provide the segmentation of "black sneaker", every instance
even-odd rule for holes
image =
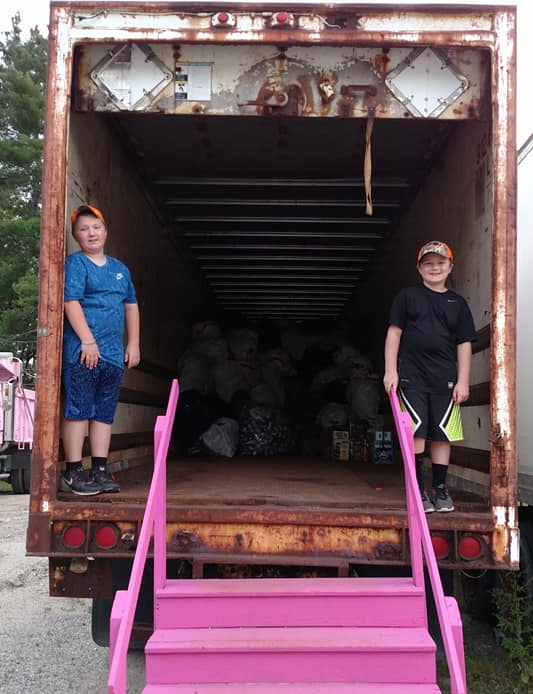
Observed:
[[[452,500],[449,494],[448,488],[446,484],[442,484],[432,489],[432,496],[433,502],[436,512],[440,513],[445,512],[449,512],[454,511],[454,505]]]
[[[92,477],[94,481],[98,483],[101,487],[104,493],[114,493],[120,491],[120,486],[115,480],[114,476],[108,473],[106,467],[100,466],[92,469]]]
[[[94,480],[90,470],[79,467],[72,470],[67,470],[63,472],[60,479],[59,488],[62,491],[69,491],[77,495],[87,496],[100,494],[104,491],[101,484]]]

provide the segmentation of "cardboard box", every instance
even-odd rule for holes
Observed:
[[[375,431],[374,443],[373,460],[375,464],[393,464],[393,444],[392,431]]]
[[[334,430],[332,436],[332,453],[333,457],[342,461],[349,461],[350,457],[350,440],[349,431],[345,430]]]

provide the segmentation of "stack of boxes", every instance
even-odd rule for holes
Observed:
[[[350,422],[350,428],[346,430],[333,430],[332,435],[332,457],[340,461],[359,463],[373,462],[375,464],[391,464],[395,461],[393,452],[394,444],[392,430],[377,429],[373,431],[368,431],[358,423]]]

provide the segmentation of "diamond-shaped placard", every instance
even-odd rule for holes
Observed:
[[[173,80],[173,73],[154,53],[149,46],[130,43],[113,49],[91,70],[91,77],[97,86],[102,89],[119,109],[132,111],[146,108],[152,104],[160,93]]]
[[[414,116],[427,118],[431,117],[436,118],[452,103],[458,99],[469,87],[468,79],[459,72],[444,53],[438,49],[428,47],[414,49],[397,67],[389,72],[384,82],[397,99],[403,103],[408,111]]]

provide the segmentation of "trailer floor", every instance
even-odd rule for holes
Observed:
[[[301,458],[288,456],[223,458],[195,456],[191,457],[170,457],[167,466],[167,491],[168,507],[252,507],[265,506],[304,511],[335,510],[352,511],[374,509],[405,512],[405,492],[402,466],[398,464],[382,465],[350,463],[324,458]],[[97,496],[98,501],[132,504],[145,503],[153,471],[151,463],[125,469],[115,474],[121,486],[120,494]],[[473,494],[457,490],[451,490],[457,512],[486,512],[488,508],[485,500]],[[59,494],[59,498],[72,500],[72,495]]]

